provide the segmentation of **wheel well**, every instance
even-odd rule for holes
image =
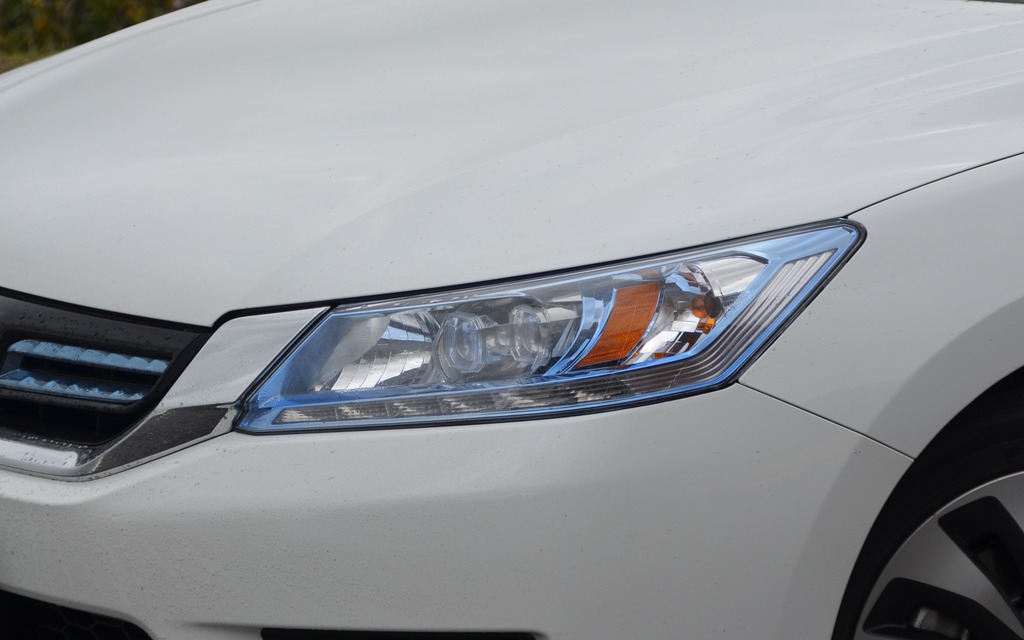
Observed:
[[[979,420],[983,417],[989,418],[1024,408],[1024,366],[988,388],[959,413],[929,442],[908,471],[908,476],[913,472],[920,473],[954,463],[958,459],[963,458],[966,452],[973,451],[994,441],[1011,441],[1022,434],[1019,424],[1008,421]]]
[[[935,513],[960,492],[965,492],[986,481],[1020,470],[1020,461],[1024,459],[1024,368],[1020,368],[987,389],[954,417],[930,442],[912,464],[891,493],[869,532],[853,570],[837,617],[833,640],[849,640],[860,616],[862,604],[876,577],[903,541],[920,523],[921,514]],[[972,478],[970,482],[959,482],[958,478]]]

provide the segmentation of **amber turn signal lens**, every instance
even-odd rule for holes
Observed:
[[[578,368],[622,360],[629,356],[638,345],[646,333],[657,310],[660,299],[662,286],[660,283],[648,283],[616,289],[614,296],[613,306],[605,327],[600,336],[599,340],[578,364]]]

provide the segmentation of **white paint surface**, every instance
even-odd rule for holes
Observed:
[[[209,325],[228,310],[444,287],[623,259],[843,215],[887,196],[966,167],[1024,150],[1024,7],[952,0],[809,0],[712,2],[577,0],[432,0],[267,0],[208,5],[116,35],[0,78],[0,286],[53,299],[154,318]]]
[[[829,637],[850,567],[881,504],[910,460],[854,433],[739,386],[713,394],[613,413],[504,425],[255,437],[232,433],[110,477],[79,483],[64,483],[0,471],[0,587],[83,608],[137,619],[159,640],[255,640],[262,625],[305,628],[535,631],[555,639],[710,638],[781,640]]]

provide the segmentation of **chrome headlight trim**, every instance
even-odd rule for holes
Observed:
[[[518,420],[602,411],[708,391],[732,383],[827,282],[863,241],[864,228],[845,220],[836,220],[637,260],[553,275],[429,294],[339,305],[326,314],[248,394],[236,428],[249,433],[290,433],[298,431],[405,427]],[[638,291],[651,282],[658,286],[657,308],[650,316],[638,312],[637,343],[607,341],[622,290]],[[657,341],[692,319],[696,298],[708,291],[717,292],[700,304],[724,304],[713,328],[687,344],[683,354]],[[550,317],[572,318],[568,330],[562,326],[525,357],[515,355],[516,312],[522,318],[533,314],[554,325]],[[759,270],[751,276],[727,261],[759,262]],[[460,349],[451,349],[460,328],[468,325]],[[630,298],[633,311],[642,307],[643,292]],[[729,277],[735,282],[717,289]],[[666,299],[675,297],[668,313]]]

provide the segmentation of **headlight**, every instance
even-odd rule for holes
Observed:
[[[490,286],[369,303],[342,305],[329,312],[288,352],[248,398],[238,428],[256,432],[399,426],[512,419],[601,410],[708,390],[731,382],[857,246],[860,230],[846,221],[809,227],[620,264]]]

